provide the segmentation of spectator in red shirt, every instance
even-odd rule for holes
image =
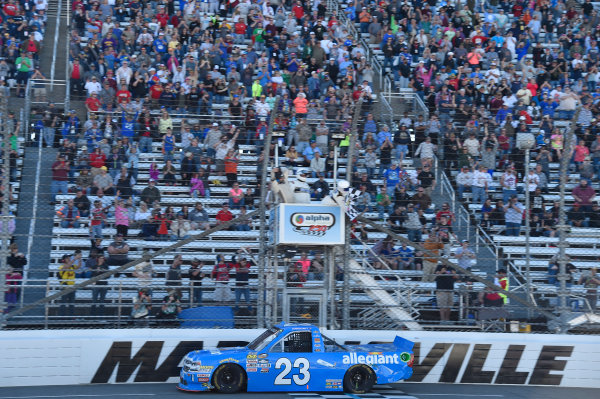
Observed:
[[[163,28],[164,29],[167,25],[169,21],[169,16],[165,9],[163,4],[163,6],[159,6],[159,8],[162,7],[162,10],[155,15],[156,18],[162,29]]]
[[[235,43],[238,44],[244,44],[245,36],[247,30],[247,26],[241,18],[234,26],[234,35]]]
[[[150,95],[153,101],[153,102],[158,103],[163,91],[163,87],[162,83],[157,83],[153,85],[152,85],[150,89]]]
[[[292,11],[296,18],[298,23],[300,23],[304,15],[304,9],[302,6],[301,2],[297,2],[292,8]]]
[[[68,193],[68,173],[70,168],[68,160],[66,162],[64,156],[61,152],[57,156],[57,160],[53,163],[51,168],[52,170],[51,193],[52,197],[51,203],[53,206],[56,201],[56,196],[60,191],[63,195]]]
[[[18,8],[14,1],[9,1],[8,3],[4,5],[3,10],[4,10],[4,14],[8,17],[12,17],[17,15],[18,9]]]
[[[86,99],[85,104],[88,111],[89,112],[97,112],[99,109],[101,105],[99,98],[98,100],[98,95],[94,91],[91,96]]]
[[[116,92],[117,90],[117,83],[115,77],[114,79],[114,74],[112,70],[110,68],[106,73],[106,77],[103,81],[103,85],[104,83],[108,83],[111,88]]]
[[[116,93],[116,96],[118,104],[128,104],[131,100],[132,95],[130,91],[128,90],[127,85],[122,85],[120,90]]]
[[[226,263],[223,255],[217,255],[217,260],[212,272],[211,275],[215,282],[214,300],[218,302],[225,302],[231,300],[231,292],[229,286],[228,287],[229,277],[230,265]]]
[[[89,163],[92,170],[91,174],[95,177],[96,175],[100,173],[102,167],[105,166],[106,156],[103,152],[102,152],[100,147],[96,147],[91,155],[90,153],[90,163]]]
[[[439,223],[443,215],[444,216],[446,217],[448,221],[448,225],[451,225],[454,220],[455,220],[455,216],[453,212],[450,209],[450,207],[448,203],[444,203],[441,210],[437,212],[436,216],[435,216],[437,224],[438,223]]]
[[[174,26],[176,28],[178,27],[182,20],[181,10],[176,10],[174,15],[170,17],[170,24]]]
[[[233,220],[234,216],[233,215],[229,209],[229,205],[228,203],[224,203],[221,210],[216,214],[216,223],[217,225]]]
[[[581,179],[580,184],[572,190],[572,195],[575,203],[579,205],[581,210],[587,213],[591,212],[592,202],[595,198],[595,190],[587,184],[589,182],[585,179]]]

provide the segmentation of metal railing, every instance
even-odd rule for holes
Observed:
[[[411,110],[413,115],[423,115],[425,120],[429,120],[429,110],[419,95],[410,89],[406,90],[402,90],[398,91],[387,90],[380,94],[391,104],[394,100],[403,102],[403,103],[408,105],[408,109]]]
[[[50,78],[51,84],[50,88],[52,91],[53,87],[55,78],[56,63],[60,30],[61,16],[63,4],[63,0],[58,0],[56,20],[54,36],[53,49],[53,53],[50,72]],[[67,48],[69,47],[67,44]]]
[[[32,127],[32,122],[31,118],[33,108],[46,108],[48,101],[54,102],[58,109],[64,108],[67,113],[68,100],[68,96],[62,97],[62,94],[58,97],[53,94],[55,86],[67,87],[69,80],[29,79],[25,91],[25,101],[23,115],[24,124],[22,129],[24,137],[27,142],[35,141],[39,137],[33,136]],[[59,97],[63,101],[56,101]]]

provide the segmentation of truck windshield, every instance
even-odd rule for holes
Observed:
[[[342,345],[336,342],[335,340],[328,337],[321,333],[324,345],[326,346],[328,352],[347,351],[347,348],[346,348]]]
[[[275,327],[273,327],[265,331],[248,345],[247,348],[254,351],[259,351],[265,348],[281,331],[281,330]]]

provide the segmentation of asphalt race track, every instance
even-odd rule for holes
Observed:
[[[87,385],[31,387],[20,387],[0,388],[0,399],[92,399],[96,398],[117,399],[164,399],[189,399],[193,398],[204,399],[215,399],[227,397],[239,397],[251,399],[292,399],[315,398],[341,399],[352,398],[428,399],[479,399],[566,399],[595,399],[600,398],[600,389],[568,388],[529,386],[465,385],[408,383],[379,386],[371,393],[363,395],[336,393],[298,393],[294,394],[280,393],[247,393],[231,395],[227,395],[212,393],[186,393],[177,391],[174,384],[164,384],[109,384]]]

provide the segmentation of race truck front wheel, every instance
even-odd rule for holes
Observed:
[[[348,369],[344,377],[343,384],[345,392],[360,394],[369,392],[375,383],[376,378],[372,369],[365,365],[354,365]]]
[[[213,375],[213,385],[218,392],[225,393],[236,393],[243,389],[246,381],[245,371],[237,364],[223,364],[217,368]]]

